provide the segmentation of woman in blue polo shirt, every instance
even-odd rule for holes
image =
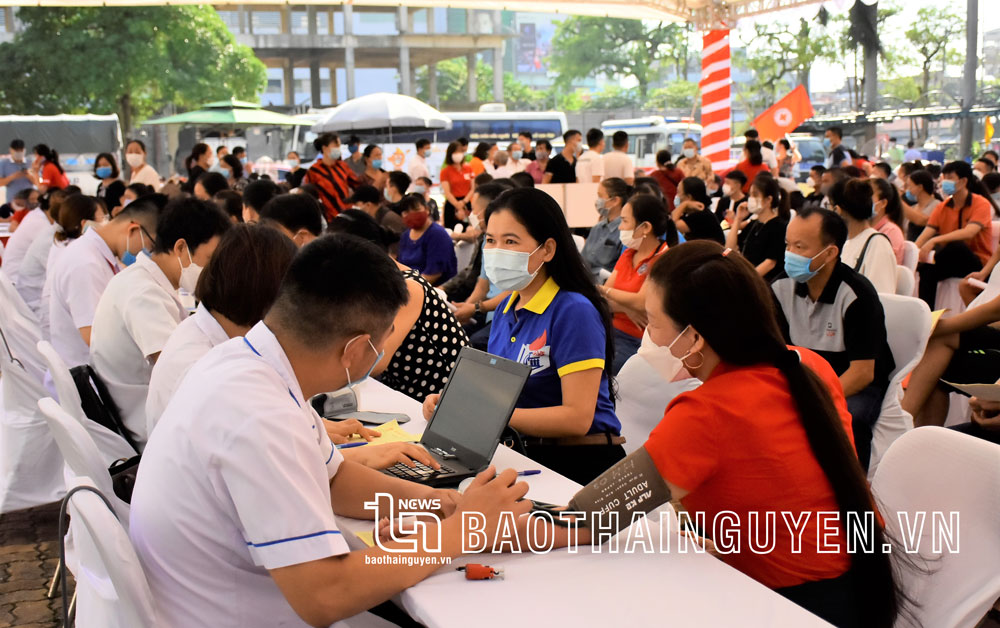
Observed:
[[[527,455],[545,466],[585,485],[624,456],[620,427],[611,399],[610,382],[614,351],[611,330],[611,314],[604,299],[600,297],[570,233],[562,211],[550,196],[532,188],[519,188],[502,193],[487,209],[483,266],[490,280],[501,289],[514,291],[496,310],[489,341],[489,352],[533,367],[509,424],[521,435]],[[424,410],[432,409],[436,399],[429,399]]]

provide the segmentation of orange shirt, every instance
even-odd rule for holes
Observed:
[[[751,165],[747,159],[738,163],[734,168],[734,170],[739,170],[747,177],[747,181],[743,186],[743,194],[749,194],[754,178],[761,172],[770,172],[770,169],[765,161],[758,165]]]
[[[462,164],[460,168],[449,166],[443,169],[440,174],[441,183],[448,182],[452,196],[460,200],[466,196],[471,189],[472,183],[474,178],[473,169],[469,164]]]
[[[644,283],[654,260],[669,248],[666,243],[662,243],[660,247],[651,255],[641,261],[637,268],[634,264],[636,249],[626,248],[619,258],[614,268],[615,278],[612,288],[633,293],[638,293]],[[644,330],[638,326],[624,312],[616,312],[613,317],[613,327],[636,338],[641,338]]]
[[[361,185],[361,180],[349,165],[342,159],[336,160],[332,166],[327,166],[320,158],[307,171],[304,178],[304,182],[316,186],[319,191],[319,199],[324,210],[327,222],[331,220],[347,208],[346,200],[353,190]]]
[[[989,202],[984,198],[976,194],[967,194],[966,203],[961,209],[955,210],[953,196],[940,203],[932,212],[926,225],[936,229],[938,235],[946,234],[963,228],[971,222],[983,226],[978,234],[965,242],[983,264],[987,263],[993,253],[992,234],[992,225],[993,209]]]
[[[676,396],[644,446],[662,475],[673,484],[690,491],[681,501],[695,522],[697,513],[704,512],[707,535],[712,535],[714,516],[725,510],[737,514],[740,528],[739,553],[724,554],[722,560],[770,588],[781,588],[842,575],[850,566],[842,522],[824,521],[825,526],[840,528],[840,535],[824,542],[840,544],[840,553],[819,553],[817,513],[840,511],[831,486],[813,454],[785,378],[776,367],[719,365],[699,388]],[[851,419],[839,380],[825,359],[807,349],[790,347],[798,352],[802,361],[826,383],[853,449]],[[774,550],[758,554],[750,550],[749,512],[759,512],[761,544],[766,545],[774,538]],[[781,512],[790,510],[792,519],[810,513],[802,528],[800,553],[792,553],[792,534]],[[774,526],[764,527],[769,512],[775,512]]]
[[[40,183],[48,186],[53,189],[61,189],[69,186],[69,181],[65,174],[54,164],[50,162],[45,162],[40,173]]]

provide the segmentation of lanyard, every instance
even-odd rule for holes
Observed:
[[[250,349],[253,353],[259,357],[263,358],[259,351],[258,352],[245,336],[243,339],[245,343]],[[291,397],[298,407],[301,408],[301,404],[300,403],[289,386],[288,392]]]

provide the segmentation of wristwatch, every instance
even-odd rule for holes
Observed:
[[[481,307],[482,301],[478,301],[475,303],[474,314],[478,314],[482,313],[482,309]]]

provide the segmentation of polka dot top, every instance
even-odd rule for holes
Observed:
[[[417,400],[422,402],[427,395],[442,392],[462,347],[469,345],[469,338],[443,298],[417,271],[412,269],[403,272],[404,279],[412,279],[420,284],[424,292],[423,306],[420,315],[392,358],[391,362],[381,376],[382,383]]]

